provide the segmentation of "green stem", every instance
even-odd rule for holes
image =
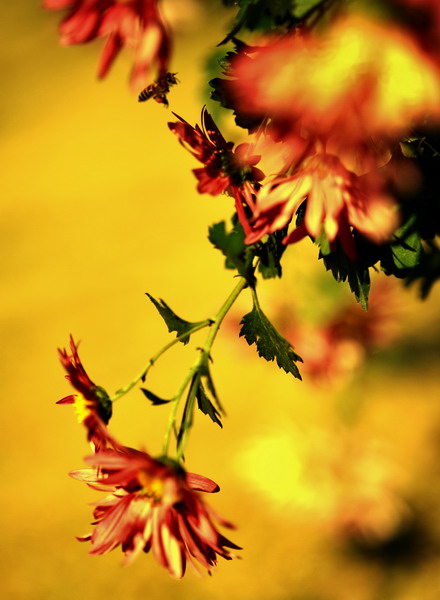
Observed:
[[[211,328],[204,345],[199,356],[181,385],[178,390],[173,401],[173,407],[169,417],[167,429],[165,433],[163,449],[163,455],[168,456],[171,431],[175,429],[179,404],[187,386],[192,382],[186,401],[179,433],[179,438],[176,453],[176,459],[180,460],[184,453],[188,439],[188,434],[192,424],[196,396],[201,375],[207,364],[210,358],[210,352],[219,329],[226,315],[242,291],[246,287],[247,283],[246,278],[240,277],[238,283],[219,310],[214,319],[210,320]]]
[[[171,432],[175,427],[176,422],[177,418],[177,412],[180,401],[183,395],[186,388],[193,378],[198,368],[196,363],[191,369],[176,393],[173,402],[173,407],[170,413],[168,421],[168,425],[165,433],[163,449],[163,456],[168,456],[168,451],[170,440]]]
[[[214,341],[223,320],[238,297],[247,284],[246,278],[240,277],[238,283],[226,300],[212,321],[212,327],[202,350],[202,354],[204,354],[208,357]]]
[[[147,365],[140,374],[127,385],[124,387],[116,391],[114,395],[110,400],[113,402],[117,400],[121,397],[126,394],[142,380],[144,380],[149,370],[155,363],[167,350],[193,333],[214,323],[211,319],[206,319],[195,326],[190,330],[172,340],[163,347],[154,355],[150,359]]]
[[[179,462],[183,459],[184,450],[186,446],[190,430],[192,426],[195,401],[200,381],[200,372],[196,372],[192,381],[191,384],[184,410],[181,427],[179,433],[178,445],[176,453],[176,461]]]

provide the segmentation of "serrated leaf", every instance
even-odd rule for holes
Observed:
[[[273,278],[282,276],[281,258],[287,246],[281,242],[286,233],[285,230],[281,230],[269,235],[268,240],[264,243],[259,243],[256,245],[255,254],[259,257],[260,261],[258,265],[258,270],[262,275],[264,279]]]
[[[165,301],[161,299],[157,300],[148,293],[145,293],[154,305],[164,320],[170,333],[174,331],[176,332],[178,337],[188,333],[188,335],[183,337],[181,341],[184,345],[188,343],[190,338],[190,333],[196,326],[201,325],[204,321],[196,322],[189,322],[181,318],[175,314]]]
[[[364,257],[359,255],[357,260],[353,261],[346,255],[339,242],[333,250],[325,244],[325,240],[324,243],[320,248],[320,253],[319,258],[323,260],[326,270],[330,270],[336,281],[341,282],[348,281],[351,290],[364,310],[368,310],[368,300],[370,289],[370,280],[368,263],[365,264]],[[359,250],[361,246],[360,241],[357,245]],[[327,239],[324,233],[323,235],[323,240]]]
[[[411,270],[405,280],[405,286],[408,286],[415,282],[419,283],[420,287],[420,295],[421,299],[426,299],[430,292],[434,283],[440,280],[440,249],[436,246],[435,242],[430,242],[422,253],[420,262],[416,267]]]
[[[222,428],[222,424],[219,417],[221,416],[220,413],[210,400],[206,394],[201,381],[199,383],[196,394],[197,401],[198,407],[202,412],[210,417],[213,422],[217,424]]]
[[[143,394],[150,400],[153,405],[161,405],[169,403],[173,401],[175,399],[164,399],[159,397],[151,391],[144,388],[140,388]]]
[[[208,237],[212,244],[224,254],[228,258],[235,260],[245,251],[246,247],[244,243],[244,236],[242,231],[236,230],[229,232],[226,231],[226,226],[224,220],[222,222],[215,224],[209,228],[209,235]]]
[[[217,407],[221,414],[226,415],[226,412],[220,401],[214,385],[213,381],[208,364],[206,364],[200,372],[202,377],[205,379],[207,387],[217,406]]]
[[[391,241],[382,250],[380,267],[388,275],[393,275],[399,278],[403,278],[410,274],[419,264],[422,258],[423,249],[421,240],[419,215],[413,213],[407,220],[395,233]]]
[[[355,294],[356,299],[361,305],[364,310],[368,310],[368,301],[370,289],[370,279],[369,272],[368,268],[354,268],[349,270],[348,275],[348,279],[351,291]]]
[[[287,373],[291,373],[295,378],[302,379],[295,362],[302,362],[302,358],[294,352],[293,348],[290,343],[278,332],[265,315],[254,298],[254,306],[251,312],[245,315],[240,323],[242,326],[239,335],[244,337],[249,345],[255,344],[257,349],[258,355],[268,361],[276,360],[278,367],[282,369]]]
[[[318,246],[320,250],[320,254],[324,257],[325,256],[327,256],[332,252],[330,243],[324,229],[322,229],[321,234],[315,238],[314,243]]]
[[[391,250],[394,263],[398,269],[402,269],[413,268],[418,264],[422,247],[419,233],[414,228],[416,217],[414,214],[404,225],[395,232],[391,245]]]
[[[252,280],[252,260],[253,256],[244,242],[244,233],[241,225],[237,222],[233,224],[233,228],[229,233],[226,229],[226,223],[223,221],[213,225],[209,228],[208,239],[217,249],[221,251],[225,258],[225,267],[229,269],[236,269],[238,273],[250,281]]]

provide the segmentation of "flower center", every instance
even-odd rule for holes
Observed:
[[[88,400],[81,394],[77,394],[75,398],[74,405],[75,410],[77,418],[79,423],[83,423],[86,419],[92,412],[93,404],[90,400]]]
[[[146,471],[142,470],[138,472],[138,480],[142,487],[142,489],[140,493],[150,499],[150,502],[153,504],[159,503],[162,499],[164,490],[164,480]]]

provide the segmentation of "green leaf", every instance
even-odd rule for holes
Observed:
[[[284,25],[287,30],[293,25],[292,4],[292,0],[237,0],[235,3],[239,8],[233,27],[229,34],[221,43],[225,43],[238,33],[243,27],[251,31],[258,30],[262,30],[266,32],[276,29],[280,29]]]
[[[436,281],[440,280],[440,249],[434,241],[427,243],[421,256],[420,263],[410,271],[404,282],[405,286],[408,286],[415,282],[419,283],[420,287],[420,296],[422,299],[426,299]]]
[[[387,275],[393,275],[399,278],[403,278],[407,276],[419,265],[423,251],[420,230],[420,221],[417,214],[411,214],[404,224],[395,232],[392,239],[382,250],[380,266]]]
[[[262,275],[264,279],[273,278],[282,276],[281,258],[287,246],[280,241],[286,236],[286,232],[284,229],[269,235],[267,241],[263,243],[260,242],[255,245],[255,255],[259,257],[260,261],[258,265],[258,270]]]
[[[302,379],[295,362],[302,362],[301,357],[295,353],[291,345],[274,327],[262,311],[254,292],[254,305],[252,311],[244,316],[240,324],[242,325],[239,335],[244,337],[249,345],[255,344],[257,349],[258,355],[268,361],[276,360],[278,367],[282,369],[287,373],[291,373],[295,378]]]
[[[416,215],[412,215],[405,224],[396,231],[391,242],[391,250],[394,263],[398,269],[405,269],[415,267],[419,261],[422,247],[419,233],[414,228],[417,219]]]
[[[359,254],[357,260],[353,261],[345,254],[339,242],[336,245],[332,250],[324,233],[319,238],[321,244],[319,258],[322,258],[326,269],[331,271],[336,281],[341,282],[348,281],[351,290],[364,310],[368,310],[368,300],[370,287],[369,264],[366,259],[370,257],[370,254],[361,252],[362,247],[362,243],[359,236],[355,235],[355,239]],[[318,242],[318,237],[315,241]]]
[[[144,388],[140,388],[143,394],[151,401],[153,405],[161,405],[169,403],[173,401],[175,399],[163,399],[159,397],[152,392]]]
[[[221,413],[217,409],[210,400],[206,394],[201,381],[199,383],[196,394],[197,399],[198,407],[204,414],[209,416],[213,422],[217,424],[222,428],[222,424],[220,420]]]
[[[368,301],[370,289],[370,277],[368,268],[359,268],[348,269],[348,280],[350,287],[356,298],[357,302],[359,302],[364,310],[368,310]]]
[[[209,364],[205,363],[200,370],[201,377],[205,379],[207,387],[214,400],[219,412],[225,415],[226,413],[220,401],[214,385],[214,383],[210,371]]]
[[[157,300],[148,293],[145,293],[154,305],[166,323],[169,332],[177,332],[176,338],[187,333],[189,335],[184,336],[181,341],[184,345],[189,342],[191,330],[197,326],[203,323],[203,321],[195,322],[189,322],[177,316],[167,304],[161,299]]]
[[[294,12],[293,10],[295,16],[301,19],[302,18],[316,7],[321,4],[322,4],[322,0],[295,0],[294,3]]]
[[[233,227],[231,231],[227,233],[225,221],[212,225],[209,229],[208,239],[213,244],[215,248],[219,249],[225,257],[225,267],[229,269],[236,269],[238,273],[247,279],[249,283],[253,284],[254,280],[252,266],[253,255],[249,248],[244,242],[244,232],[242,227],[238,221],[233,222]]]

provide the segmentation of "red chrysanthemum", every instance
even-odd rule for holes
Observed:
[[[110,419],[112,414],[112,404],[108,395],[102,387],[97,386],[91,381],[80,360],[74,340],[71,335],[70,340],[70,355],[66,349],[58,350],[60,359],[63,366],[67,372],[66,378],[77,391],[78,393],[67,396],[58,401],[57,404],[73,404],[77,413],[78,421],[84,425],[87,431],[88,440],[93,443],[97,450],[108,445],[114,445],[114,441],[108,432],[106,426]]]
[[[255,243],[265,235],[287,227],[301,204],[307,199],[304,218],[300,225],[284,238],[283,243],[287,244],[298,241],[308,234],[314,238],[324,233],[331,244],[338,238],[349,257],[355,258],[356,252],[350,228],[354,227],[360,232],[374,242],[379,243],[388,239],[397,226],[397,217],[396,208],[392,200],[381,192],[380,187],[371,179],[359,177],[346,169],[337,157],[329,154],[320,153],[305,160],[301,169],[290,177],[278,177],[262,187],[257,194],[253,218],[249,224],[253,230],[246,237],[245,241],[249,244]]]
[[[70,475],[101,491],[109,491],[110,495],[97,504],[94,511],[95,527],[92,534],[77,539],[91,542],[90,554],[105,554],[120,545],[125,555],[125,563],[131,562],[141,551],[147,552],[151,550],[157,561],[175,577],[180,578],[184,575],[187,561],[193,564],[197,562],[209,571],[216,563],[218,555],[228,560],[234,557],[230,549],[240,549],[218,532],[213,521],[217,520],[224,526],[232,526],[221,519],[203,501],[198,492],[217,492],[219,487],[211,480],[199,475],[187,473],[176,463],[167,459],[154,459],[145,453],[121,446],[118,450],[103,450],[85,460],[95,468],[76,471]]]
[[[183,119],[177,115],[178,122],[169,123],[170,130],[177,135],[181,144],[199,160],[205,166],[192,170],[198,180],[197,190],[201,193],[207,193],[213,195],[218,195],[233,187],[241,186],[245,181],[260,182],[264,177],[262,171],[254,166],[260,161],[260,156],[251,153],[251,145],[246,143],[240,144],[233,151],[234,143],[226,141],[207,110],[203,107],[201,119],[202,126],[197,125],[193,127]]]
[[[137,91],[153,80],[150,72],[157,70],[157,76],[167,73],[171,54],[171,38],[166,24],[159,11],[157,0],[44,0],[43,6],[48,9],[68,8],[69,12],[60,25],[60,43],[64,45],[81,44],[102,37],[107,40],[102,53],[98,70],[98,77],[102,78],[106,76],[113,62],[121,49],[125,47],[135,51],[131,79],[132,88]]]

